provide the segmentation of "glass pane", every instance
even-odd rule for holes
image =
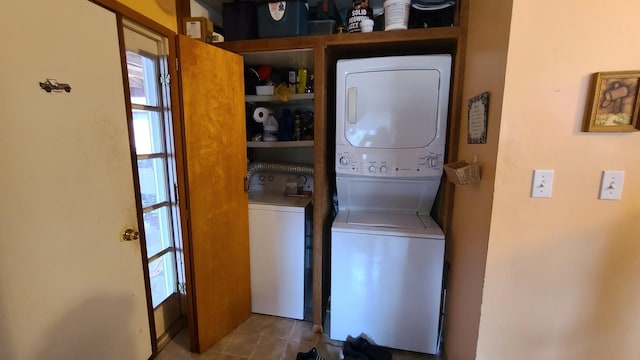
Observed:
[[[127,65],[131,100],[132,104],[154,106],[158,106],[158,88],[157,81],[158,77],[156,68],[153,59],[131,52],[127,52]]]
[[[175,256],[173,252],[169,252],[161,257],[149,263],[149,272],[152,296],[152,303],[154,308],[161,303],[173,293],[177,291],[175,264]]]
[[[164,152],[163,129],[160,113],[153,111],[137,110],[133,110],[133,120],[136,151],[137,155],[146,154],[160,153]]]
[[[140,186],[142,201],[142,206],[146,207],[166,201],[168,198],[167,180],[165,159],[161,158],[150,159],[138,160],[138,166]]]
[[[172,246],[172,241],[169,214],[169,207],[165,206],[143,214],[144,222],[144,226],[147,249],[147,257],[151,257],[165,249]]]

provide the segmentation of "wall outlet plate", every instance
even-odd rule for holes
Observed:
[[[604,170],[602,174],[600,189],[599,199],[608,200],[617,200],[621,199],[621,195],[623,184],[625,171],[610,171]]]
[[[554,170],[533,170],[533,178],[531,192],[531,197],[538,198],[550,198],[552,193],[552,186],[553,182]]]

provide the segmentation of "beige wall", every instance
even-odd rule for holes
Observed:
[[[116,0],[120,3],[140,13],[175,32],[178,32],[177,26],[176,7],[175,0]]]
[[[511,1],[499,0],[476,0],[470,3],[470,19],[468,29],[468,40],[466,56],[460,143],[458,151],[458,158],[471,161],[476,154],[482,165],[482,181],[476,184],[462,186],[457,185],[455,189],[452,223],[447,246],[447,257],[451,265],[447,306],[446,341],[445,345],[448,358],[452,360],[474,359],[476,350],[486,255],[492,207],[495,171],[495,164],[500,124],[511,10]],[[489,92],[490,99],[487,144],[467,145],[467,100],[486,91]]]
[[[497,360],[502,359],[640,359],[640,188],[640,133],[584,133],[580,131],[590,74],[597,71],[640,70],[640,41],[635,26],[640,9],[640,2],[624,0],[601,1],[567,0],[514,1],[495,183],[495,187],[477,352],[477,359]],[[622,201],[597,200],[601,172],[605,169],[626,171]],[[549,199],[533,199],[529,197],[532,169],[555,169],[553,197]]]

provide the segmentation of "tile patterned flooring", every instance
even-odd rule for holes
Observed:
[[[240,360],[244,359],[269,360],[295,360],[298,352],[306,352],[315,346],[320,355],[327,360],[338,360],[342,345],[341,341],[332,340],[325,334],[312,333],[312,322],[301,321],[265,315],[253,314],[250,318],[206,352],[202,354],[193,354],[189,352],[188,335],[185,328],[159,353],[155,360],[183,360],[190,359],[213,360]],[[396,350],[392,350],[393,360],[443,360],[445,357]]]

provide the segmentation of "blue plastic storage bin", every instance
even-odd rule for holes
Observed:
[[[303,1],[296,0],[294,1],[263,2],[258,5],[258,33],[260,38],[284,37],[291,36],[308,35],[309,25],[307,4]]]

